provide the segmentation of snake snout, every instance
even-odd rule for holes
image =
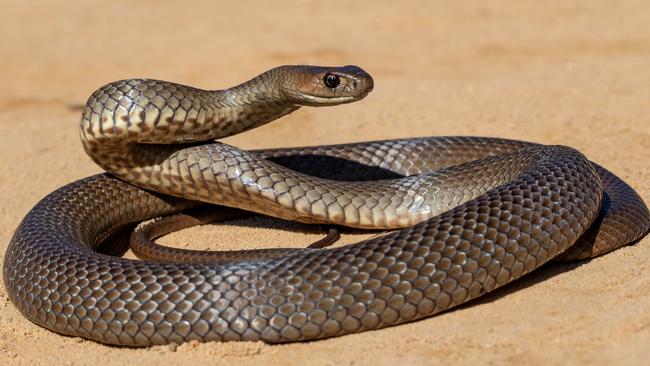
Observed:
[[[348,79],[347,82],[349,88],[350,94],[356,97],[364,97],[371,92],[374,87],[374,81],[370,74],[369,74],[359,67],[354,65],[349,65],[341,67],[341,74]]]

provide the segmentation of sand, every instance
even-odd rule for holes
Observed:
[[[275,123],[226,140],[243,148],[294,146],[431,135],[486,135],[573,146],[622,177],[650,202],[650,7],[646,1],[549,1],[400,2],[366,1],[193,2],[189,6],[158,1],[62,2],[4,2],[0,16],[0,254],[4,252],[14,229],[32,206],[52,190],[75,180],[101,171],[83,152],[77,135],[79,112],[69,107],[82,103],[98,86],[114,80],[135,77],[159,78],[206,88],[228,87],[276,65],[306,63],[332,65],[357,64],[375,76],[375,91],[361,103],[325,109],[303,109]],[[220,364],[268,365],[522,364],[647,364],[647,349],[650,342],[650,236],[638,243],[593,260],[576,264],[550,266],[466,306],[425,320],[386,329],[314,342],[271,346],[260,343],[197,343],[141,349],[110,347],[81,339],[58,335],[32,324],[19,314],[0,285],[0,364],[121,364],[156,365],[163,363],[186,365]],[[167,244],[220,248],[233,246],[302,245],[320,235],[274,220],[258,218],[191,229],[164,238]],[[348,243],[364,235],[345,235]]]

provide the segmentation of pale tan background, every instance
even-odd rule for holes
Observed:
[[[363,1],[187,2],[113,0],[98,2],[2,1],[0,18],[0,254],[4,251],[14,229],[30,208],[47,193],[71,181],[101,171],[84,154],[77,136],[78,113],[67,106],[82,103],[95,88],[112,80],[134,77],[160,78],[211,89],[230,86],[278,64],[309,63],[331,65],[358,64],[374,75],[376,88],[362,103],[326,109],[303,109],[281,121],[227,140],[244,148],[333,143],[373,139],[431,135],[479,135],[507,137],[576,147],[632,184],[646,201],[650,201],[650,3],[646,1]],[[468,364],[647,364],[650,339],[650,237],[633,246],[579,265],[551,266],[480,301],[434,318],[383,330],[309,343],[270,346],[259,343],[199,344],[143,349],[117,348],[55,334],[31,324],[16,311],[0,285],[0,364],[103,364],[107,362],[142,365],[177,364],[375,365]],[[293,228],[271,220],[256,219],[222,227],[212,226],[186,231],[166,239],[168,243],[193,242],[197,248],[211,242],[248,245],[302,243],[316,235],[293,232]]]

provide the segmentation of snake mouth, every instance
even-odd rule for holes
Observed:
[[[324,97],[307,94],[301,93],[302,101],[300,104],[308,106],[325,106],[341,104],[350,103],[358,100],[366,96],[367,93],[361,96],[348,96],[328,97]]]

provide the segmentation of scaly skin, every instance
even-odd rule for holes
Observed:
[[[192,340],[261,340],[273,343],[316,339],[390,326],[426,317],[483,295],[522,276],[554,258],[571,259],[597,255],[638,239],[648,231],[650,216],[646,206],[632,188],[572,148],[486,138],[440,137],[248,152],[218,143],[196,146],[198,140],[221,137],[220,127],[230,132],[244,130],[296,109],[298,105],[333,104],[360,99],[372,88],[371,78],[357,68],[281,67],[234,88],[213,94],[168,83],[142,80],[117,82],[101,89],[91,96],[82,119],[82,142],[93,159],[121,179],[105,174],[82,179],[50,194],[34,207],[17,229],[4,258],[4,282],[10,299],[29,320],[54,331],[112,344],[142,346]],[[165,193],[229,205],[308,222],[329,222],[362,227],[407,227],[374,239],[338,248],[317,250],[296,249],[276,258],[263,258],[227,263],[160,263],[130,260],[99,254],[94,250],[106,233],[126,224],[175,213],[193,206],[197,203],[144,190],[121,180]],[[318,87],[326,73],[339,73],[343,88]],[[156,142],[191,142],[193,146],[152,145]],[[229,97],[234,89],[243,96]]]

